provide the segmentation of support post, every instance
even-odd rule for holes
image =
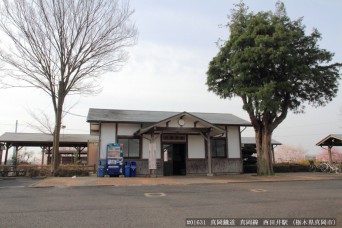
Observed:
[[[328,146],[328,152],[329,160],[329,164],[332,165],[332,147],[334,146]]]
[[[208,171],[207,176],[213,176],[212,169],[212,158],[211,149],[210,134],[210,130],[205,134],[201,132],[202,133],[200,133],[202,137],[206,140],[207,144],[207,148],[208,162]]]
[[[2,159],[3,151],[5,148],[4,144],[0,144],[0,166],[2,163]]]
[[[6,149],[5,156],[4,165],[7,165],[8,155],[8,151],[9,149],[12,145],[8,143],[6,143]]]
[[[47,150],[47,165],[51,164],[51,155],[52,149],[53,148],[49,147],[45,150]]]
[[[156,138],[154,133],[152,131],[151,136],[150,144],[149,163],[150,177],[155,177],[157,176],[156,167],[155,148],[155,142]]]
[[[211,146],[210,134],[208,132],[207,134],[207,138],[208,138],[207,142],[208,154],[208,172],[207,176],[213,176],[212,169],[212,161]]]
[[[44,157],[45,147],[41,147],[42,149],[42,154],[41,165],[44,165]]]

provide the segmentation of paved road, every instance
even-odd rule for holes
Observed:
[[[185,227],[185,218],[313,218],[337,218],[337,227],[342,227],[342,198],[341,194],[342,180],[327,180],[325,181],[305,181],[262,183],[243,183],[212,185],[161,186],[97,187],[71,187],[31,188],[21,187],[0,189],[0,227],[132,227]]]
[[[0,178],[0,189],[7,189],[20,188],[24,188],[29,186],[39,181],[40,181],[40,179],[22,178],[11,178],[5,177],[7,178]]]

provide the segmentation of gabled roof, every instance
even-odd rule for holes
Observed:
[[[52,146],[53,138],[52,134],[34,133],[11,133],[7,132],[0,136],[0,142],[5,143],[9,143],[15,146]],[[88,134],[60,134],[60,146],[62,147],[87,146],[88,141],[98,141],[98,136],[92,136]]]
[[[196,131],[196,133],[199,133],[200,131],[203,133],[202,131],[210,128],[210,134],[216,135],[225,133],[225,130],[222,129],[198,117],[186,112],[182,112],[158,122],[150,125],[146,127],[139,130],[138,135],[143,134],[158,126],[168,122],[172,120],[172,119],[176,119],[181,118],[185,116],[189,117],[194,120],[199,122],[206,127],[203,129],[199,128],[195,129],[192,129],[193,131],[197,130]],[[191,133],[191,131],[191,129],[189,129],[187,129],[187,133]],[[182,129],[182,128],[177,129],[177,131],[183,130]]]
[[[342,134],[331,134],[329,135],[316,144],[318,146],[342,146]]]
[[[107,122],[130,123],[148,123],[150,124],[157,123],[166,119],[182,113],[183,112],[175,112],[153,111],[124,110],[106,109],[95,109],[91,108],[88,113],[87,122]],[[208,113],[186,112],[209,123],[217,125],[230,125],[247,126],[251,126],[251,123],[236,116],[231,114],[219,113]]]

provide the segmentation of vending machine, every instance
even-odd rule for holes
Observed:
[[[123,145],[121,144],[117,144],[111,143],[113,144],[107,144],[106,163],[106,174],[112,177],[113,176],[118,176],[123,174]]]

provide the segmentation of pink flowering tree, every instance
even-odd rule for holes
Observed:
[[[287,162],[293,162],[306,159],[305,158],[306,151],[304,148],[300,147],[296,147],[288,145],[281,145],[275,148],[275,161],[276,163]]]
[[[331,149],[331,154],[332,162],[342,163],[342,154],[340,150],[338,148],[334,147],[332,148]],[[328,149],[325,149],[323,148],[320,153],[316,156],[316,160],[320,161],[324,161],[328,162],[329,160],[329,154]]]

